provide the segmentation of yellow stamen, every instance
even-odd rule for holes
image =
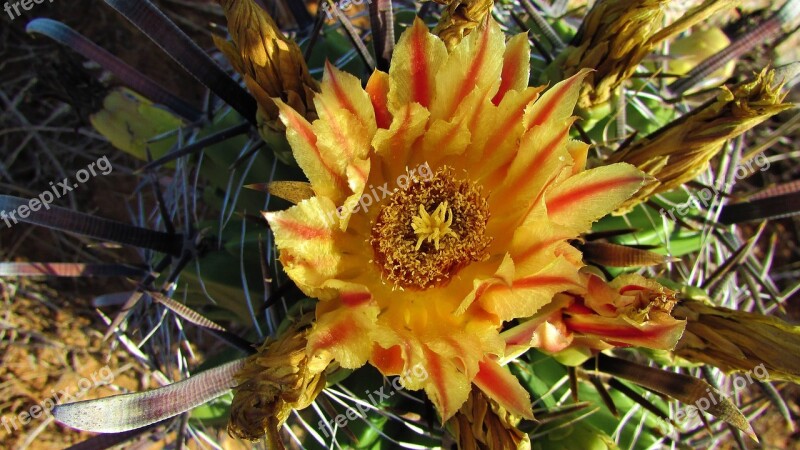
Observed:
[[[457,234],[450,228],[453,220],[452,211],[448,206],[447,200],[438,205],[433,214],[429,214],[425,209],[421,203],[419,206],[419,215],[412,218],[412,227],[418,238],[415,249],[418,252],[422,243],[427,240],[428,242],[433,241],[436,250],[439,250],[439,241],[447,235],[451,235],[457,238]]]

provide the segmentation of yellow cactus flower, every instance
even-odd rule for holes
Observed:
[[[625,162],[635,165],[654,177],[654,181],[640,191],[624,205],[621,211],[628,209],[657,193],[669,191],[694,178],[708,168],[709,161],[722,149],[724,142],[740,135],[776,114],[794,106],[789,103],[782,103],[787,94],[782,91],[782,84],[775,81],[774,71],[765,69],[752,81],[741,85],[731,90],[723,86],[715,100],[705,104],[649,136],[636,142],[622,150],[611,155],[608,159],[609,163]]]
[[[403,33],[395,50],[389,73],[375,71],[364,89],[358,79],[327,64],[320,92],[313,100],[320,118],[312,123],[287,104],[276,100],[297,162],[308,177],[314,194],[286,210],[263,213],[273,232],[284,270],[307,296],[318,298],[315,323],[307,338],[308,370],[320,373],[334,361],[344,368],[357,368],[370,363],[387,376],[401,374],[420,364],[429,376],[405,379],[405,389],[424,389],[445,422],[465,403],[474,385],[512,416],[532,418],[530,398],[514,376],[501,363],[507,346],[500,334],[506,322],[534,315],[560,292],[583,289],[581,253],[567,242],[590,229],[592,223],[616,208],[644,184],[647,176],[631,165],[619,163],[585,171],[588,145],[569,139],[574,108],[586,70],[547,89],[528,87],[530,49],[526,34],[514,36],[507,44],[498,24],[489,18],[486,25],[467,36],[451,50],[419,20]]]

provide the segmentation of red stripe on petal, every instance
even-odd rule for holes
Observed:
[[[591,323],[583,322],[579,319],[571,317],[565,317],[564,322],[571,331],[579,333],[605,337],[611,337],[620,339],[639,338],[645,337],[646,332],[629,326],[622,326],[618,324],[611,324]]]
[[[582,304],[578,303],[574,303],[567,307],[565,311],[572,314],[594,315],[595,311],[588,307]]]
[[[361,181],[365,183],[368,177],[368,175],[359,164],[352,164],[348,166],[351,167],[355,172],[358,176]]]
[[[333,347],[340,344],[348,339],[355,328],[352,327],[352,324],[346,321],[342,321],[330,327],[329,329],[319,333],[319,337],[314,341],[314,350]]]
[[[441,359],[439,355],[425,347],[422,347],[427,361],[426,370],[439,396],[439,403],[442,408],[446,408],[449,404],[447,393],[447,383],[445,379],[445,375],[443,371]],[[453,412],[447,411],[439,411],[443,415],[449,415]]]
[[[377,344],[374,344],[371,359],[372,364],[382,373],[387,376],[401,374],[403,371],[405,363],[401,347],[398,344],[388,349],[381,347]]]
[[[619,293],[624,295],[625,294],[630,291],[643,291],[647,290],[647,289],[641,286],[635,285],[628,285],[619,289]]]
[[[543,106],[538,112],[537,115],[532,117],[529,126],[530,127],[543,124],[548,120],[555,110],[558,103],[562,101],[562,97],[572,88],[574,84],[583,80],[583,77],[574,76],[569,79],[559,87],[559,89],[551,95]]]
[[[330,84],[334,91],[335,96],[341,107],[349,111],[358,117],[356,108],[354,107],[339,81],[335,70],[328,60],[326,58],[325,65],[325,70],[329,78]]]
[[[443,144],[445,144],[455,139],[458,134],[462,131],[460,127],[454,126],[447,134],[442,140]]]
[[[474,302],[479,301],[482,296],[494,286],[497,286],[496,280],[492,279],[484,282],[476,289]]]
[[[516,345],[527,345],[531,342],[532,338],[538,327],[549,318],[546,316],[542,316],[525,322],[513,328],[511,333],[502,333],[507,346]]]
[[[405,142],[405,136],[409,131],[411,123],[412,115],[412,109],[409,107],[405,108],[405,112],[400,124],[391,140],[395,143],[401,142]]]
[[[552,324],[557,324],[561,322],[564,309],[568,307],[574,300],[568,296],[556,296],[549,304],[544,306],[529,320],[525,321],[502,333],[501,336],[505,341],[507,345],[526,345],[530,343],[539,326],[545,322],[549,322]]]
[[[529,394],[521,386],[516,378],[506,369],[487,357],[485,357],[479,364],[479,371],[474,380],[474,383],[491,398],[496,401],[503,407],[512,414],[530,419],[533,419],[532,408],[530,401]]]
[[[325,238],[329,237],[329,233],[327,229],[314,227],[300,223],[296,221],[282,218],[275,218],[274,220],[276,224],[283,228],[286,232],[298,237],[305,239],[310,239]]]
[[[310,124],[293,109],[289,107],[282,109],[287,122],[287,127],[297,132],[301,138],[313,151],[316,158],[320,163],[332,177],[337,185],[341,188],[347,188],[347,183],[343,176],[335,171],[324,159],[317,145],[317,138],[310,126]]]
[[[318,153],[317,146],[317,138],[310,126],[310,124],[300,116],[298,114],[295,110],[289,107],[282,111],[288,123],[287,125],[297,132],[305,142],[308,145],[314,148]]]
[[[529,247],[517,255],[512,258],[519,263],[523,262],[537,253],[543,251],[546,247],[551,245],[559,241],[563,240],[563,237],[557,235],[557,237],[539,242]]]
[[[546,160],[552,156],[559,147],[559,144],[567,139],[573,121],[569,121],[566,127],[550,141],[543,148],[536,157],[532,163],[528,166],[528,170],[533,170],[538,167],[542,167]]]
[[[511,78],[512,74],[518,70],[518,66],[515,61],[510,61],[504,64],[501,76],[501,83],[498,92],[492,100],[492,102],[495,106],[499,105],[503,98],[510,88],[513,80]]]
[[[461,101],[466,98],[471,91],[475,88],[480,74],[486,61],[486,58],[490,35],[488,26],[481,33],[480,42],[478,52],[475,56],[468,72],[462,82],[457,95],[453,96],[453,102],[447,116],[450,117],[458,107]]]
[[[389,129],[392,121],[392,115],[388,108],[389,77],[385,72],[375,71],[370,78],[365,89],[370,98],[375,114],[377,126],[384,129]]]
[[[334,135],[337,142],[345,154],[348,160],[352,160],[354,152],[350,140],[347,136],[346,130],[342,130],[339,126],[339,122],[334,119],[335,114],[325,102],[319,102],[325,113],[325,114],[332,119],[326,121]]]
[[[685,324],[677,321],[665,324],[649,324],[640,329],[628,324],[611,321],[623,319],[605,319],[596,317],[577,317],[564,317],[564,322],[569,330],[604,340],[608,342],[623,342],[627,345],[637,345],[652,348],[672,349],[679,338]]]
[[[483,285],[477,290],[475,301],[477,302],[482,295],[500,290],[526,289],[568,284],[571,285],[576,285],[575,281],[566,277],[550,276],[538,276],[534,275],[516,280],[513,281],[510,287],[504,283],[496,282],[483,289]]]
[[[419,103],[426,108],[430,106],[432,94],[429,75],[430,71],[428,65],[426,46],[426,39],[429,34],[427,28],[420,19],[416,19],[413,33],[410,38],[410,45],[412,58],[411,69],[412,100]]]
[[[494,292],[503,289],[521,289],[541,287],[550,285],[575,284],[574,280],[565,277],[549,276],[535,276],[526,277],[513,281],[510,287],[505,284],[496,281],[493,283],[489,283],[481,285],[476,292],[476,296],[475,301],[479,301],[480,297],[488,292]]]
[[[620,187],[630,183],[640,184],[642,181],[642,177],[629,177],[599,181],[581,186],[554,197],[546,202],[549,213],[559,212],[569,207],[586,199],[608,190]]]
[[[512,50],[514,51],[505,55],[501,75],[501,83],[497,93],[492,100],[492,103],[497,106],[502,100],[507,92],[509,91],[516,76],[521,70],[519,62],[522,56],[521,53],[525,50],[525,46],[515,46]]]
[[[340,301],[345,305],[349,307],[354,307],[362,305],[368,302],[372,299],[372,295],[368,292],[342,292],[340,295]]]
[[[532,276],[513,281],[513,288],[530,288],[551,285],[571,284],[575,284],[574,280],[565,277],[549,276]]]
[[[519,123],[522,119],[526,106],[537,98],[540,92],[536,90],[531,90],[529,97],[519,104],[521,107],[512,114],[508,116],[504,122],[498,125],[496,131],[487,141],[485,147],[488,155],[499,148],[501,143],[510,133],[515,125]]]
[[[521,176],[508,186],[504,196],[512,198],[528,184],[537,181],[537,177],[531,177],[530,173],[536,173],[537,170],[542,168],[545,161],[553,155],[560,146],[561,143],[566,142],[571,124],[571,123],[550,141],[546,143],[534,159],[525,169],[521,171]]]

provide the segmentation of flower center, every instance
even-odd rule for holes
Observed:
[[[427,179],[412,178],[405,188],[395,191],[379,212],[372,228],[370,242],[373,248],[374,262],[381,270],[383,276],[397,287],[415,290],[422,290],[447,284],[455,274],[472,262],[483,260],[488,256],[486,249],[491,241],[486,235],[486,225],[489,218],[488,202],[482,196],[479,188],[469,181],[455,179],[451,168],[444,167]]]
[[[440,239],[447,235],[458,237],[451,229],[452,221],[452,210],[448,208],[447,201],[438,205],[433,214],[428,214],[422,204],[419,205],[419,215],[412,218],[412,228],[418,238],[415,250],[419,251],[421,244],[425,241],[433,241],[435,246],[435,250],[439,250]],[[445,214],[449,216],[445,220]]]

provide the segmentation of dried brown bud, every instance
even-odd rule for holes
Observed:
[[[439,35],[446,45],[448,49],[452,49],[458,43],[475,28],[481,24],[490,12],[493,5],[493,0],[433,0],[446,6],[439,22],[433,30],[433,33]]]
[[[674,316],[687,319],[687,326],[684,335],[678,343],[675,350],[677,355],[690,361],[709,364],[728,372],[736,371],[747,372],[754,371],[759,378],[782,379],[796,382],[800,381],[800,360],[797,356],[800,352],[800,327],[791,325],[779,319],[759,314],[733,310],[696,301],[683,301],[674,310]]]
[[[566,78],[586,68],[595,70],[585,80],[578,107],[586,109],[605,104],[620,85],[631,77],[641,62],[662,41],[683,31],[714,13],[734,5],[736,0],[707,0],[697,7],[687,11],[685,15],[667,27],[663,27],[664,9],[669,0],[598,0],[588,13],[572,43],[556,59],[548,70],[548,75],[557,79]]]
[[[794,106],[783,102],[786,94],[782,92],[782,83],[774,83],[774,71],[764,69],[753,81],[740,85],[732,90],[724,87],[715,99],[696,109],[651,135],[610,156],[606,163],[625,162],[634,165],[657,179],[644,187],[621,207],[619,211],[625,211],[655,194],[671,190],[694,178],[708,167],[708,161],[720,151],[724,142],[738,136],[776,114]]]
[[[473,386],[468,399],[451,419],[447,421],[446,426],[458,443],[458,448],[462,450],[529,450],[531,445],[528,435],[516,428],[519,420],[490,399],[479,389]]]
[[[217,46],[229,60],[234,68],[242,75],[249,90],[256,99],[259,107],[259,119],[272,129],[282,131],[284,127],[278,118],[279,112],[272,98],[279,98],[308,119],[313,120],[316,116],[313,101],[314,92],[318,90],[318,84],[311,76],[299,46],[292,40],[286,38],[278,28],[274,20],[254,0],[219,0],[228,20],[228,29],[233,41],[231,42],[215,37]]]
[[[302,409],[310,405],[325,386],[325,372],[312,374],[309,370],[306,348],[310,317],[286,330],[278,340],[268,340],[259,348],[258,353],[248,358],[245,365],[236,378],[240,383],[235,389],[228,429],[229,434],[236,438],[253,441],[259,440],[266,434],[269,444],[268,448],[277,449],[284,448],[279,435],[280,428],[288,417],[292,409]]]

